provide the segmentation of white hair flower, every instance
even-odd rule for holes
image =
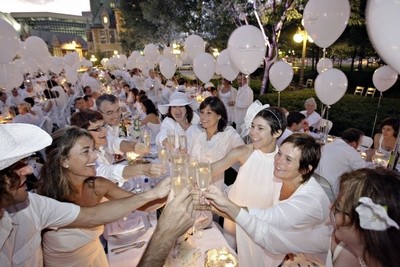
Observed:
[[[360,204],[357,206],[356,211],[359,215],[360,221],[360,227],[364,229],[371,230],[383,231],[391,227],[396,227],[394,228],[399,229],[399,225],[393,220],[389,217],[385,208],[379,204],[375,204],[370,198],[366,197],[361,197],[359,200]]]

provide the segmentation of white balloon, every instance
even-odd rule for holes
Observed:
[[[215,70],[215,62],[214,58],[211,54],[207,53],[201,53],[194,58],[193,63],[193,70],[196,76],[204,83],[205,83],[209,82],[212,78],[214,74]]]
[[[372,79],[373,77],[373,83],[377,90],[381,92],[383,92],[387,90],[393,86],[396,82],[398,77],[398,75],[391,67],[386,65],[379,68],[375,70]]]
[[[144,50],[145,58],[150,62],[155,62],[159,53],[157,46],[153,44],[149,44],[145,46]]]
[[[64,58],[62,57],[52,57],[50,60],[50,71],[51,71],[56,74],[60,74],[64,68]]]
[[[193,60],[198,55],[205,52],[205,42],[200,36],[196,35],[192,35],[188,37],[187,37],[185,41],[184,48],[186,52],[188,57]]]
[[[317,70],[319,74],[332,68],[333,68],[333,64],[331,60],[328,58],[323,58],[319,60],[317,64]]]
[[[160,65],[160,71],[163,76],[167,79],[169,79],[173,77],[175,73],[176,69],[175,63],[169,58],[165,58],[161,60]]]
[[[350,15],[350,5],[348,0],[309,0],[306,5],[303,13],[304,27],[309,35],[318,46],[324,48],[328,47],[334,43],[340,36],[342,34],[348,23]]]
[[[275,62],[271,67],[269,71],[269,76],[271,84],[272,84],[277,91],[282,91],[288,87],[292,80],[293,76],[293,68],[286,61],[280,60],[282,61]]]
[[[75,68],[74,70],[74,68],[70,66],[66,66],[65,69],[65,74],[67,81],[73,84],[75,84],[77,82],[78,78],[78,74],[76,70]]]
[[[369,37],[373,46],[381,58],[399,74],[400,74],[400,36],[399,32],[400,18],[400,5],[398,1],[394,0],[387,0],[383,1],[379,0],[369,0],[366,9],[366,24]]]
[[[266,49],[265,41],[261,30],[254,26],[250,25],[244,25],[234,30],[230,36],[228,42],[228,49],[230,58],[233,62],[236,67],[244,74],[248,75],[255,71],[259,67],[263,60],[265,55]]]
[[[80,62],[78,53],[75,50],[74,52],[66,54],[65,56],[64,54],[64,61],[67,66],[73,66],[75,63]]]
[[[44,56],[46,56],[49,54],[47,45],[46,44],[43,39],[40,38],[36,36],[31,36],[26,39],[24,43],[25,45],[25,50],[27,50],[23,53],[26,54],[35,59],[39,59]]]
[[[333,68],[318,75],[315,81],[315,89],[317,97],[326,105],[331,105],[337,102],[343,97],[347,90],[348,82],[346,75],[340,70]]]
[[[20,39],[18,34],[16,31],[9,23],[2,19],[0,19],[0,64],[5,64],[12,61],[17,54],[17,53],[19,49],[19,45]]]
[[[219,74],[227,80],[231,81],[235,80],[239,73],[238,69],[231,60],[229,56],[229,53],[227,49],[221,51],[217,59],[217,66],[218,72],[216,71],[217,75],[219,71]]]

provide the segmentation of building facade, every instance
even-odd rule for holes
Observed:
[[[111,0],[91,0],[90,3],[92,16],[92,20],[90,21],[90,25],[86,32],[87,36],[88,49],[88,53],[101,58],[109,58],[121,52],[121,46],[119,38],[121,15],[119,8],[119,1]]]

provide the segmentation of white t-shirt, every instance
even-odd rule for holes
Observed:
[[[65,226],[75,221],[79,214],[80,210],[79,206],[69,203],[62,203],[50,198],[44,197],[33,193],[29,193],[28,200],[6,209],[0,221],[0,260],[1,266],[26,267],[38,267],[43,266],[43,259],[41,241],[41,230],[51,227],[56,228]]]

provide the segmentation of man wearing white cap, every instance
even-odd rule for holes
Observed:
[[[62,203],[55,200],[32,193],[27,193],[26,176],[32,173],[32,169],[24,163],[23,159],[29,156],[34,152],[42,149],[49,145],[52,141],[51,137],[43,130],[32,124],[12,124],[0,125],[0,143],[2,150],[0,157],[0,266],[43,266],[43,261],[41,243],[41,231],[46,228],[75,227],[93,227],[114,221],[124,216],[152,200],[164,197],[170,192],[170,182],[169,177],[154,189],[145,193],[113,201],[108,201],[92,207],[82,207],[69,203]],[[187,222],[177,220],[171,228],[165,227],[166,223],[172,220],[170,211],[163,217],[167,217],[158,231],[163,237],[160,242],[171,243],[170,239],[176,236],[175,232],[180,233],[190,227]],[[190,219],[187,213],[193,209],[188,190],[186,190],[188,196],[174,199],[169,206],[175,210],[179,211],[178,217]]]

